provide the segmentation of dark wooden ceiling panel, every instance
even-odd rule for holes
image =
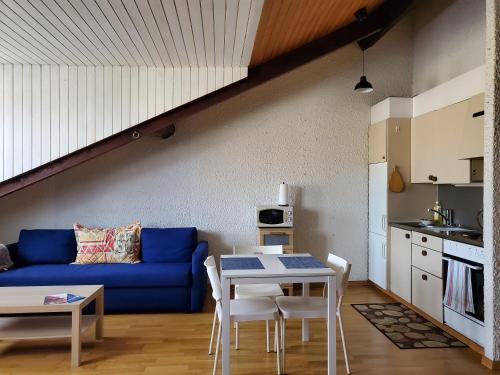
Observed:
[[[354,13],[359,9],[366,6],[369,13],[382,4],[384,0],[266,0],[263,9],[251,58],[251,66],[256,66],[273,58],[295,49],[311,41],[343,27],[355,20]]]

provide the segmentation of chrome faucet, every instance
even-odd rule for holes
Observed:
[[[429,208],[428,208],[427,212],[433,212],[438,214],[443,218],[446,225],[450,225],[448,217],[443,214],[442,212]]]

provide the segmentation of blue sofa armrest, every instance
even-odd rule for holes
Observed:
[[[191,304],[191,312],[200,311],[202,309],[204,302],[207,284],[207,275],[204,263],[208,255],[208,241],[200,241],[192,254],[192,275]]]

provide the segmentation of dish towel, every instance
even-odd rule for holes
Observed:
[[[467,312],[474,314],[475,312],[473,300],[473,296],[471,274],[471,270],[465,263],[450,259],[448,262],[448,270],[445,293],[443,301],[444,305],[457,312],[464,315]]]

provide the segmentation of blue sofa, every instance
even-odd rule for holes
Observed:
[[[105,312],[139,312],[174,311],[193,312],[201,310],[204,302],[207,280],[206,271],[203,263],[207,257],[208,245],[206,241],[197,242],[197,228],[143,228],[141,232],[141,264],[70,264],[76,258],[77,246],[74,231],[65,229],[47,230],[21,230],[18,243],[7,246],[15,266],[10,270],[0,273],[0,286],[80,285],[85,284],[102,284],[105,288]]]

